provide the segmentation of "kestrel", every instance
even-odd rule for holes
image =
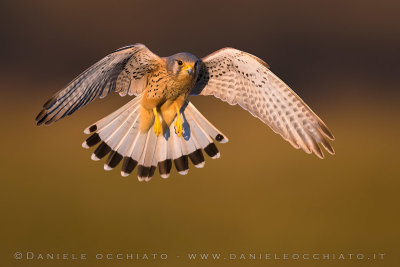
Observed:
[[[202,168],[205,162],[202,150],[212,158],[219,158],[220,154],[213,139],[220,143],[228,142],[228,138],[208,121],[193,105],[187,97],[199,95],[212,95],[232,105],[238,104],[270,127],[274,132],[279,134],[296,149],[302,148],[306,153],[315,153],[318,157],[324,158],[319,144],[331,154],[335,153],[328,140],[334,140],[334,136],[324,123],[288,86],[269,70],[267,63],[253,55],[233,48],[223,48],[201,59],[189,53],[180,53],[167,57],[159,57],[142,44],[134,44],[114,51],[86,70],[76,78],[65,88],[58,92],[44,104],[43,109],[36,118],[37,125],[50,124],[69,115],[97,98],[102,98],[113,92],[118,92],[121,96],[132,95],[136,97],[113,113],[93,124],[84,130],[85,134],[92,134],[82,145],[85,149],[100,143],[91,157],[94,161],[109,155],[104,165],[104,170],[112,170],[123,159],[121,175],[127,177],[138,165],[137,174],[139,181],[149,181],[158,167],[161,177],[165,178],[169,176],[173,162],[179,174],[186,175],[189,169],[188,158],[198,168]]]

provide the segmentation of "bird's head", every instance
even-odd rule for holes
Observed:
[[[191,79],[195,78],[198,72],[199,59],[195,56],[193,54],[187,53],[178,53],[167,58],[166,63],[167,70],[170,75],[173,76],[178,79]]]

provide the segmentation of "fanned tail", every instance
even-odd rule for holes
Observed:
[[[188,173],[189,167],[189,158],[195,167],[200,168],[204,167],[205,161],[202,150],[213,159],[221,157],[213,139],[223,144],[229,140],[217,129],[195,108],[193,104],[187,101],[181,109],[181,118],[183,122],[183,135],[179,138],[175,132],[175,124],[176,118],[167,130],[162,135],[156,136],[152,126],[146,134],[139,131],[140,121],[140,101],[143,96],[139,95],[121,108],[87,128],[83,132],[87,134],[93,134],[81,145],[85,148],[92,147],[100,143],[91,156],[92,160],[99,160],[109,154],[104,166],[104,170],[110,170],[114,168],[122,161],[121,176],[128,176],[137,167],[137,174],[139,181],[149,181],[154,174],[157,166],[161,177],[165,178],[169,177],[173,162],[179,174],[184,175]]]

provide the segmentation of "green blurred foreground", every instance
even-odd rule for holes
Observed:
[[[2,209],[2,260],[9,266],[23,265],[30,266],[108,263],[115,266],[148,265],[161,264],[165,266],[201,266],[205,264],[222,266],[278,264],[288,266],[352,266],[359,265],[392,266],[397,259],[400,215],[397,210],[399,179],[397,147],[399,129],[390,118],[394,115],[394,105],[382,103],[381,107],[369,100],[355,106],[343,101],[338,108],[326,100],[307,102],[332,130],[336,138],[333,145],[337,153],[322,160],[294,149],[266,126],[238,107],[232,107],[212,98],[197,98],[194,102],[202,113],[229,137],[230,142],[218,146],[222,156],[217,160],[207,159],[204,169],[191,168],[187,176],[181,176],[174,172],[169,179],[161,179],[158,174],[148,183],[139,183],[135,174],[123,179],[117,169],[110,172],[103,171],[103,163],[90,161],[91,152],[81,148],[81,143],[86,137],[82,132],[85,127],[116,109],[127,100],[116,96],[100,101],[49,127],[35,127],[34,117],[49,94],[29,95],[22,98],[16,94],[2,95],[3,126],[0,134],[3,151],[1,155],[2,169],[1,205]],[[248,253],[337,253],[366,253],[386,253],[384,260],[251,260]],[[40,253],[68,253],[69,260],[43,260],[13,259],[13,253],[18,252],[32,252],[37,258]],[[222,253],[228,259],[214,260],[190,260],[186,253]],[[115,258],[117,253],[133,253],[135,260]],[[113,259],[95,260],[98,253],[112,253]],[[71,260],[73,254],[87,253],[87,260]],[[157,259],[139,260],[146,253],[158,253]],[[168,255],[167,261],[160,258],[161,252]],[[246,259],[239,259],[241,253],[247,253]],[[229,259],[232,252],[237,259]]]

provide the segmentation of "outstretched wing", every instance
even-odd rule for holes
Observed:
[[[97,97],[102,98],[106,96],[111,92],[119,92],[120,96],[140,94],[145,88],[147,80],[147,74],[158,67],[161,59],[142,44],[133,44],[119,49],[108,55],[86,70],[76,78],[65,88],[58,92],[44,104],[43,109],[36,118],[37,126],[43,123],[49,124],[73,113],[78,109],[90,103]]]
[[[323,158],[323,154],[318,144],[321,144],[329,153],[334,154],[334,151],[327,139],[333,140],[334,138],[331,132],[319,117],[282,81],[268,69],[269,67],[264,61],[252,55],[242,51],[231,48],[224,48],[213,53],[201,60],[204,62],[200,66],[198,79],[191,93],[193,95],[212,95],[232,105],[238,104],[243,108],[272,128],[274,132],[278,133],[296,149],[301,148],[307,153],[315,153],[318,157]]]

